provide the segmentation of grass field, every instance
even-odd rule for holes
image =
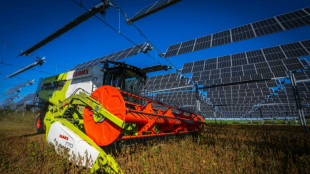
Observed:
[[[113,154],[115,158],[125,173],[310,173],[310,135],[302,132],[300,126],[290,125],[249,125],[227,124],[209,124],[206,128],[206,130],[197,136],[188,136],[183,138],[173,139],[162,142],[157,142],[147,145],[138,145],[125,148],[118,152]],[[49,147],[46,142],[43,134],[39,135],[34,134],[33,125],[34,115],[29,113],[24,116],[20,115],[22,114],[7,116],[0,115],[0,173],[88,173],[88,169],[78,167],[73,164],[68,162],[65,157],[60,156],[55,153],[53,147]]]

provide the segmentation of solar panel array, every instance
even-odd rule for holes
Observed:
[[[207,97],[210,98],[211,102],[218,107],[218,109],[223,116],[228,117],[240,117],[250,110],[253,105],[259,103],[268,95],[271,93],[270,87],[278,86],[275,80],[270,80],[272,81],[258,82],[248,83],[236,85],[218,87],[214,88],[205,89],[207,92]]]
[[[29,81],[16,85],[11,88],[8,89],[4,95],[5,96],[7,96],[15,93],[20,91],[21,88],[26,86],[26,85],[30,84],[30,85],[34,83],[34,80],[29,80]]]
[[[308,67],[306,66],[310,66],[309,62],[305,59],[302,59],[300,60],[303,65],[303,66]]]
[[[21,95],[17,94],[15,95],[13,95],[7,98],[1,103],[6,104],[7,104],[11,103],[14,99],[19,97]]]
[[[25,96],[25,97],[14,103],[11,109],[17,110],[21,110],[25,109],[25,104],[33,104],[34,102],[35,96],[36,98],[36,93],[31,93]]]
[[[197,109],[196,96],[196,92],[191,90],[179,90],[181,91],[176,91],[164,93],[160,93],[156,95],[156,100],[170,105],[175,106],[182,109],[196,113],[198,112]],[[200,102],[201,113],[200,114],[202,115],[213,114],[211,106],[209,105],[205,102]]]
[[[171,73],[169,74],[154,76],[148,78],[145,86],[146,88],[149,92],[156,91],[161,91],[166,90],[164,91],[179,90],[188,90],[193,88],[192,84],[188,84],[185,79],[178,79],[178,74],[176,73]]]
[[[305,68],[302,63],[297,57],[310,55],[310,40],[298,42],[283,45],[251,51],[231,55],[191,62],[183,64],[182,73],[192,73],[192,79],[201,85],[208,86],[241,82],[246,81],[267,79],[285,77],[287,76],[286,72],[290,70],[304,69]],[[298,79],[306,79],[310,78],[309,72],[303,72],[296,75]]]
[[[82,69],[90,67],[101,64],[101,62],[105,61],[106,60],[111,61],[115,61],[132,56],[136,55],[137,54],[142,51],[142,50],[147,44],[148,43],[144,43],[142,44],[136,45],[136,46],[125,49],[99,58],[92,60],[76,65],[73,69]]]
[[[211,102],[215,105],[235,105],[236,103],[251,106],[254,104],[258,103],[268,95],[271,93],[270,87],[276,87],[277,85],[276,81],[274,80],[269,80],[271,81],[261,82],[256,82],[243,84],[226,86],[212,88],[204,89],[207,93],[207,97],[211,99]]]
[[[296,110],[296,105],[294,95],[292,88],[290,84],[284,84],[284,89],[283,91],[279,91],[276,95],[269,99],[268,100],[267,104],[261,106],[262,114],[263,117],[274,117],[278,116],[285,117],[290,117],[295,116],[295,117],[299,115],[297,108]],[[305,116],[309,116],[310,114],[310,110],[309,106],[310,100],[310,82],[302,82],[304,83],[299,83],[297,84],[299,92],[300,100],[304,110],[305,114]],[[258,109],[257,111],[251,114],[250,116],[255,117],[260,117],[260,112]]]
[[[222,117],[241,117],[251,110],[254,104],[258,104],[266,99],[272,92],[271,88],[279,85],[281,83],[277,80],[272,80],[283,77],[287,77],[287,71],[292,70],[303,69],[310,63],[305,59],[298,59],[298,57],[310,55],[310,40],[307,40],[298,42],[236,54],[186,63],[183,65],[182,74],[191,73],[193,80],[206,87],[203,91],[206,91],[211,103],[215,106]],[[154,76],[149,78],[146,84],[147,91],[160,92],[170,91],[166,93],[157,94],[157,99],[161,101],[179,106],[186,106],[197,111],[196,104],[196,96],[195,92],[191,90],[192,85],[188,84],[185,79],[178,79],[177,73]],[[286,91],[279,91],[277,95],[268,100],[269,105],[263,106],[262,108],[265,118],[269,115],[279,115],[280,110],[282,117],[284,112],[290,115],[296,115],[295,100],[292,91],[290,91],[289,85],[285,84]],[[295,73],[296,80],[305,80],[310,79],[310,71],[299,71]],[[209,106],[201,106],[204,116],[210,117],[214,117],[213,109]],[[309,93],[302,93],[301,102],[305,103],[310,101],[309,97]],[[260,116],[260,112],[257,111],[246,116]],[[177,93],[171,92],[179,90]]]
[[[0,105],[0,109],[4,109],[10,105],[12,103],[10,102],[4,102],[6,103],[2,102]]]
[[[35,96],[36,98],[36,93],[31,93],[27,95],[23,98],[16,102],[17,105],[23,104],[29,102],[34,101]]]
[[[136,13],[133,17],[128,20],[128,22],[133,22],[140,19],[157,11],[161,9],[171,5],[180,1],[182,0],[160,0],[142,9]]]
[[[224,31],[212,34],[187,41],[169,46],[165,54],[165,57],[169,57],[187,53],[209,48],[217,46],[231,43],[252,38],[274,33],[283,31],[299,27],[305,26],[310,24],[310,20],[309,7],[307,8],[301,9],[288,13],[277,16],[256,22],[234,28]]]

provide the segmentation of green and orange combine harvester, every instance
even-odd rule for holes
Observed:
[[[45,126],[47,142],[53,144],[58,151],[62,149],[67,151],[70,156],[70,160],[77,158],[82,159],[83,166],[90,167],[92,171],[96,171],[102,166],[107,173],[120,173],[122,172],[118,165],[112,157],[104,152],[101,147],[110,145],[114,142],[123,140],[144,139],[162,136],[202,131],[204,125],[204,121],[202,117],[196,114],[190,113],[178,108],[139,95],[140,90],[146,80],[145,72],[141,69],[123,63],[106,61],[103,69],[98,65],[84,69],[72,71],[43,79],[39,93],[40,100],[41,113],[36,120],[36,128],[38,132],[42,132]]]
[[[189,112],[174,106],[168,105],[152,99],[145,91],[144,87],[147,79],[146,74],[148,71],[123,63],[113,61],[110,59],[96,59],[94,64],[87,64],[87,66],[79,66],[68,72],[43,79],[39,84],[37,92],[39,100],[40,113],[36,119],[35,126],[38,133],[45,132],[47,142],[54,145],[57,152],[63,153],[64,151],[68,151],[69,161],[81,160],[81,165],[91,168],[91,172],[97,171],[101,168],[108,173],[122,173],[122,170],[111,156],[104,152],[103,148],[117,142],[126,141],[133,141],[158,137],[196,132],[201,131],[204,126],[204,121],[202,117],[194,113]],[[20,55],[28,55],[35,50],[41,47],[99,12],[104,13],[105,9],[115,5],[111,4],[109,0],[102,0],[102,2],[84,13],[24,52]],[[43,58],[38,60],[34,63],[18,71],[10,76],[11,77],[44,62]],[[148,44],[144,45],[136,46],[128,50],[140,49],[142,53],[148,48]],[[180,0],[173,0],[165,2],[168,6]],[[120,57],[124,52],[114,53]],[[127,53],[127,57],[134,54]]]

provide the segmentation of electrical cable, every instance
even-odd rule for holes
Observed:
[[[98,20],[102,22],[106,25],[111,29],[123,37],[127,40],[134,45],[138,46],[137,45],[137,44],[125,35],[120,32],[111,25],[109,24],[101,18],[99,17],[100,16],[94,15]],[[86,11],[88,11],[88,9],[80,3],[75,0],[72,0],[73,2]]]
[[[148,43],[150,43],[153,48],[157,51],[159,56],[162,57],[162,54],[158,48],[153,44],[152,43],[148,38],[142,31],[142,30],[137,27],[134,23],[135,22],[130,23],[133,25],[140,34],[141,36],[145,38]],[[177,73],[178,73],[184,77],[186,77],[186,76],[182,74],[180,69],[179,69],[169,60],[165,58],[163,59],[166,60],[170,66],[172,66],[175,70],[176,68]],[[128,18],[126,14],[114,1],[115,0],[110,0],[114,3],[113,6],[119,10],[124,16],[126,19],[127,22]],[[198,86],[198,84],[190,78],[188,78],[190,82],[191,82],[194,87]],[[162,65],[157,59],[153,57],[148,53],[146,54],[153,59],[153,60]],[[203,101],[202,102],[204,103],[211,106],[213,104],[211,103],[207,103]],[[201,93],[203,92],[199,91],[197,92]]]
[[[28,79],[24,79],[19,77],[15,77],[21,80],[23,80],[30,81]],[[8,75],[9,74],[5,74],[0,72],[0,75],[3,75],[7,77]],[[1,79],[1,84],[2,82],[2,80],[8,80],[8,78],[3,78],[5,79]],[[2,64],[1,62],[0,64]],[[13,85],[12,83],[11,85]]]
[[[8,45],[8,46],[17,50],[21,52],[23,52],[23,50],[13,45],[8,43],[8,42],[0,40],[0,43],[4,44],[5,46]],[[69,70],[69,68],[56,63],[49,60],[47,61],[45,61],[45,62],[53,64],[63,68],[67,70]],[[30,55],[38,60],[41,59],[40,57],[31,53],[32,54],[28,54]],[[2,60],[2,63],[4,63],[4,57]]]

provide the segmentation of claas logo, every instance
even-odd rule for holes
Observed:
[[[82,70],[74,72],[73,77],[79,76],[82,75],[88,74],[88,69],[84,70]]]
[[[59,137],[63,139],[67,140],[70,139],[66,136],[60,134]]]

